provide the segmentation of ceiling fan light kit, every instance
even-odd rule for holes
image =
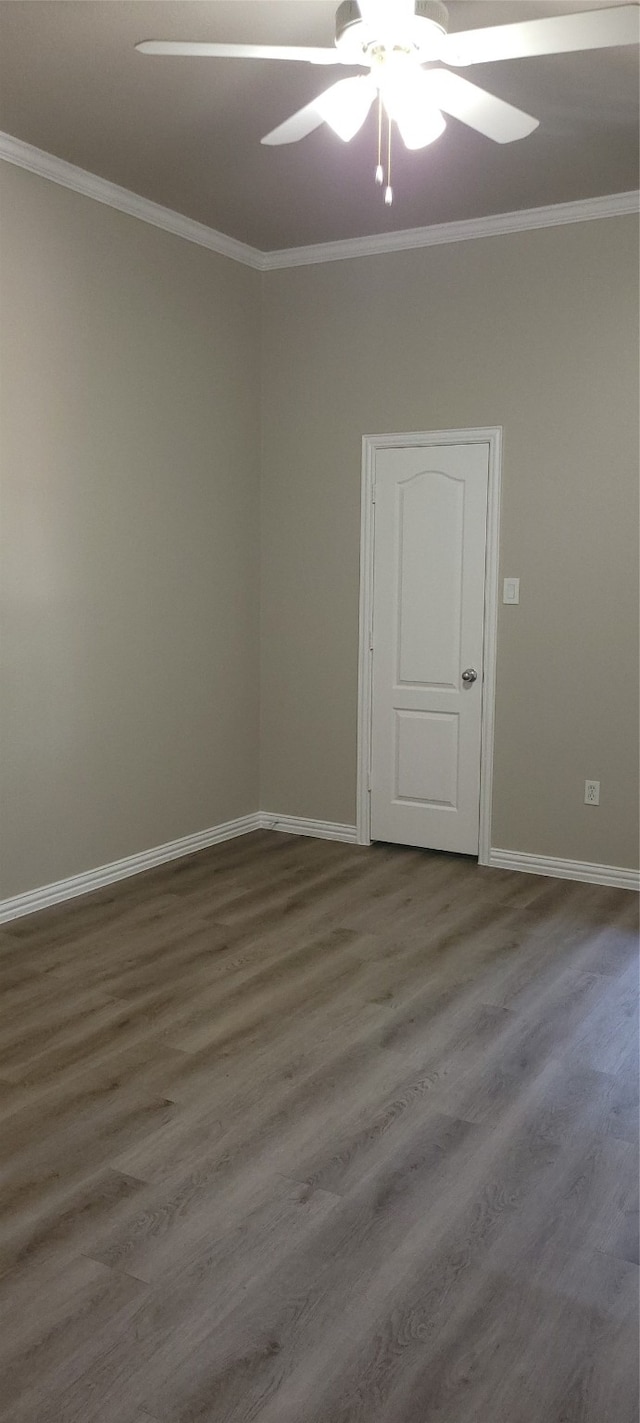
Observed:
[[[378,147],[375,183],[383,187],[385,204],[392,203],[391,168],[392,130],[394,123],[407,150],[425,148],[445,131],[445,113],[498,144],[518,141],[537,129],[539,120],[450,71],[468,65],[638,43],[640,4],[632,3],[602,9],[469,30],[448,35],[449,11],[440,0],[343,0],[336,13],[335,47],[267,46],[145,40],[135,47],[146,54],[177,56],[292,60],[317,65],[342,65],[369,70],[367,74],[339,80],[261,139],[264,145],[273,146],[299,141],[325,122],[346,143],[363,127],[373,102],[377,100]]]
[[[416,0],[415,7],[396,6],[392,3],[365,7],[371,18],[364,18],[357,0],[343,0],[336,13],[335,28],[335,45],[344,63],[359,64],[365,62],[368,53],[384,46],[390,49],[403,48],[412,53],[423,63],[438,60],[448,25],[448,12],[442,0]]]

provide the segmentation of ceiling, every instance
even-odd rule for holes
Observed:
[[[510,145],[496,145],[450,118],[443,136],[423,151],[409,153],[396,144],[393,207],[386,208],[373,181],[376,140],[374,113],[351,144],[345,144],[324,126],[298,143],[277,148],[260,146],[262,136],[336,80],[354,71],[275,61],[148,57],[135,52],[135,42],[149,38],[326,46],[333,43],[334,0],[84,0],[0,0],[0,129],[263,251],[406,229],[627,191],[638,187],[638,51],[636,47],[509,61],[464,69],[465,77],[541,119],[531,136]],[[604,7],[610,0],[547,4],[533,0],[449,0],[450,31]]]

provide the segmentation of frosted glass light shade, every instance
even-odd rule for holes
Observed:
[[[380,87],[384,104],[389,117],[396,122],[405,146],[410,149],[425,147],[439,137],[446,127],[446,123],[431,94],[430,75],[415,65],[390,66],[388,74],[383,74]]]
[[[315,105],[317,111],[338,136],[345,142],[350,141],[363,125],[377,91],[375,85],[369,76],[358,76],[339,81],[318,98]]]

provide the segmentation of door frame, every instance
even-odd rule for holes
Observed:
[[[482,712],[480,777],[479,864],[488,865],[490,861],[497,633],[500,510],[502,462],[502,426],[470,429],[402,433],[362,436],[360,572],[357,742],[357,844],[371,844],[370,782],[371,750],[374,545],[374,507],[373,496],[376,454],[378,450],[479,443],[488,445],[489,464],[484,594],[485,600],[484,615]]]

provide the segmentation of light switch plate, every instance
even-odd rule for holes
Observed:
[[[508,577],[504,579],[503,590],[503,604],[519,604],[519,578]]]

